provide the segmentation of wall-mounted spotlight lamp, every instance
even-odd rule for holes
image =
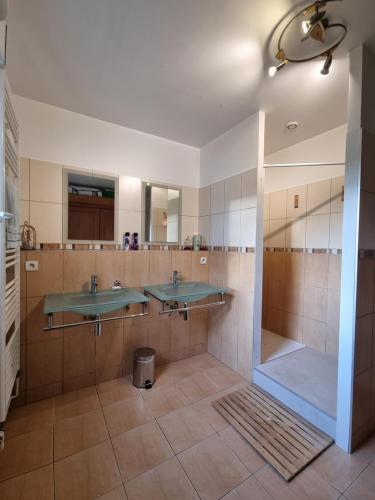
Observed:
[[[311,61],[325,56],[325,61],[321,73],[323,75],[328,75],[332,63],[333,53],[342,42],[346,36],[347,32],[347,27],[341,23],[330,23],[325,8],[328,3],[335,1],[343,1],[341,0],[318,0],[299,11],[286,23],[280,35],[278,42],[278,51],[275,58],[281,61],[278,65],[269,67],[269,76],[272,77],[288,63],[301,63]],[[326,34],[329,29],[335,28],[341,30],[341,35],[322,51],[320,47],[316,54],[308,57],[296,58],[292,58],[287,56],[283,43],[284,39],[291,25],[299,19],[302,15],[308,19],[303,19],[301,27],[304,35],[301,42],[311,39],[324,45],[326,39]]]

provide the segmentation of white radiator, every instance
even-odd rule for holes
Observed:
[[[0,446],[4,447],[4,431],[3,427],[8,411],[11,399],[17,395],[20,369],[20,235],[19,228],[20,224],[19,215],[20,206],[19,195],[19,175],[20,171],[18,150],[19,144],[19,130],[11,100],[11,96],[6,79],[5,70],[1,69],[0,74],[0,131],[2,131],[0,142]]]

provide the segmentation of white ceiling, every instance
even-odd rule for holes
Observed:
[[[344,20],[349,28],[349,35],[335,61],[330,76],[322,77],[319,73],[321,62],[287,67],[272,80],[267,77],[267,67],[270,63],[269,35],[288,10],[301,2],[289,0],[10,0],[8,66],[10,79],[14,92],[20,95],[80,113],[191,145],[202,146],[260,108],[267,112],[266,152],[271,152],[345,123],[348,79],[347,51],[362,42],[368,42],[375,50],[375,0],[345,0],[331,5],[336,18]],[[298,131],[286,133],[285,123],[292,120],[300,122]]]

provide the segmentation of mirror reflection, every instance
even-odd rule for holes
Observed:
[[[179,243],[180,223],[180,214],[181,194],[179,189],[145,183],[144,187],[145,209],[145,242],[175,243]]]

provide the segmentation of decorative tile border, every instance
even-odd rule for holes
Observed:
[[[323,254],[342,255],[342,249],[338,249],[306,248],[291,248],[269,247],[264,247],[264,252],[271,252],[278,253],[276,252],[285,253],[292,253],[315,254]]]
[[[375,259],[375,250],[365,250],[361,249],[363,250],[359,250],[358,256],[359,254],[359,259]]]

